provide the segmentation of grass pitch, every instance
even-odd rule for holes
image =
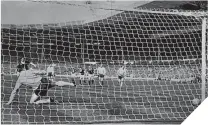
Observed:
[[[126,81],[122,88],[116,80],[107,79],[104,85],[102,87],[97,80],[90,87],[87,82],[82,85],[77,85],[77,87],[55,87],[49,90],[48,95],[49,96],[53,97],[61,103],[57,105],[55,104],[32,105],[28,103],[31,97],[32,89],[23,85],[16,95],[13,103],[9,106],[4,105],[9,99],[10,94],[15,84],[17,77],[8,75],[9,76],[2,76],[1,85],[1,95],[2,107],[1,111],[2,118],[1,123],[4,124],[55,124],[82,123],[90,123],[123,122],[161,122],[163,123],[177,122],[181,123],[194,109],[191,103],[192,99],[200,96],[200,85],[197,83],[186,82],[182,83],[167,81],[152,81],[148,80]],[[56,80],[61,80],[68,81],[71,79],[64,77],[56,77]],[[78,78],[75,82],[79,83]]]

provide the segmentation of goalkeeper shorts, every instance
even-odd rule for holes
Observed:
[[[34,92],[37,96],[46,96],[47,93],[49,89],[53,87],[50,80],[46,78],[42,78],[41,81],[41,83],[38,87]]]

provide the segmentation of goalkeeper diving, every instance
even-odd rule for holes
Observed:
[[[121,67],[120,67],[117,72],[118,80],[121,87],[123,85],[126,74],[126,66],[125,65]]]
[[[29,62],[30,61],[25,61],[24,63],[24,67],[21,68],[23,68],[19,74],[19,76],[16,82],[16,84],[14,88],[11,93],[8,103],[6,103],[7,105],[11,104],[19,88],[23,85],[27,86],[32,87],[33,91],[30,101],[31,104],[39,104],[55,102],[56,104],[57,100],[56,102],[53,98],[47,97],[48,98],[43,98],[41,97],[46,96],[49,89],[56,86],[62,87],[63,86],[77,86],[73,83],[61,81],[52,81],[46,76],[45,76],[47,72],[44,70],[40,70],[32,69],[33,63]]]

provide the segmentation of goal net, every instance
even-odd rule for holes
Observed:
[[[1,79],[1,88],[2,92],[1,97],[2,104],[7,102],[11,92],[15,85],[16,80],[15,71],[17,65],[22,57],[30,59],[40,69],[46,69],[50,63],[56,64],[55,70],[56,78],[66,81],[70,81],[71,77],[66,71],[71,67],[77,67],[85,65],[85,62],[93,62],[102,63],[107,71],[104,86],[99,85],[95,76],[95,83],[90,86],[86,83],[72,87],[56,87],[49,90],[48,95],[61,102],[59,105],[41,105],[37,107],[29,103],[32,91],[29,87],[22,86],[16,95],[13,104],[6,107],[2,107],[2,123],[84,123],[107,122],[113,122],[134,121],[138,122],[147,121],[183,121],[195,108],[191,102],[194,98],[201,98],[201,85],[202,35],[202,19],[208,16],[200,13],[182,12],[155,10],[147,10],[140,9],[136,10],[119,10],[119,13],[102,19],[82,22],[69,22],[53,24],[13,25],[2,25],[1,34],[2,43],[1,58]],[[125,64],[128,72],[123,87],[118,83],[116,73],[119,67]],[[75,82],[79,81],[78,77]]]

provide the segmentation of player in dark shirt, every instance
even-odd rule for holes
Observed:
[[[16,71],[19,72],[23,71],[24,67],[24,64],[18,64],[17,67]]]
[[[85,71],[84,67],[80,67],[79,70],[80,70],[79,74],[80,78],[80,83],[81,85],[83,80],[85,84],[86,83],[85,78]]]
[[[85,70],[82,68],[80,68],[80,75],[84,75],[85,74]]]
[[[88,69],[88,81],[89,85],[94,84],[94,78],[93,80],[94,76],[94,68],[91,66],[89,66]]]
[[[69,70],[71,75],[71,79],[72,83],[77,84],[75,82],[76,72],[77,70],[73,67],[72,66]]]

